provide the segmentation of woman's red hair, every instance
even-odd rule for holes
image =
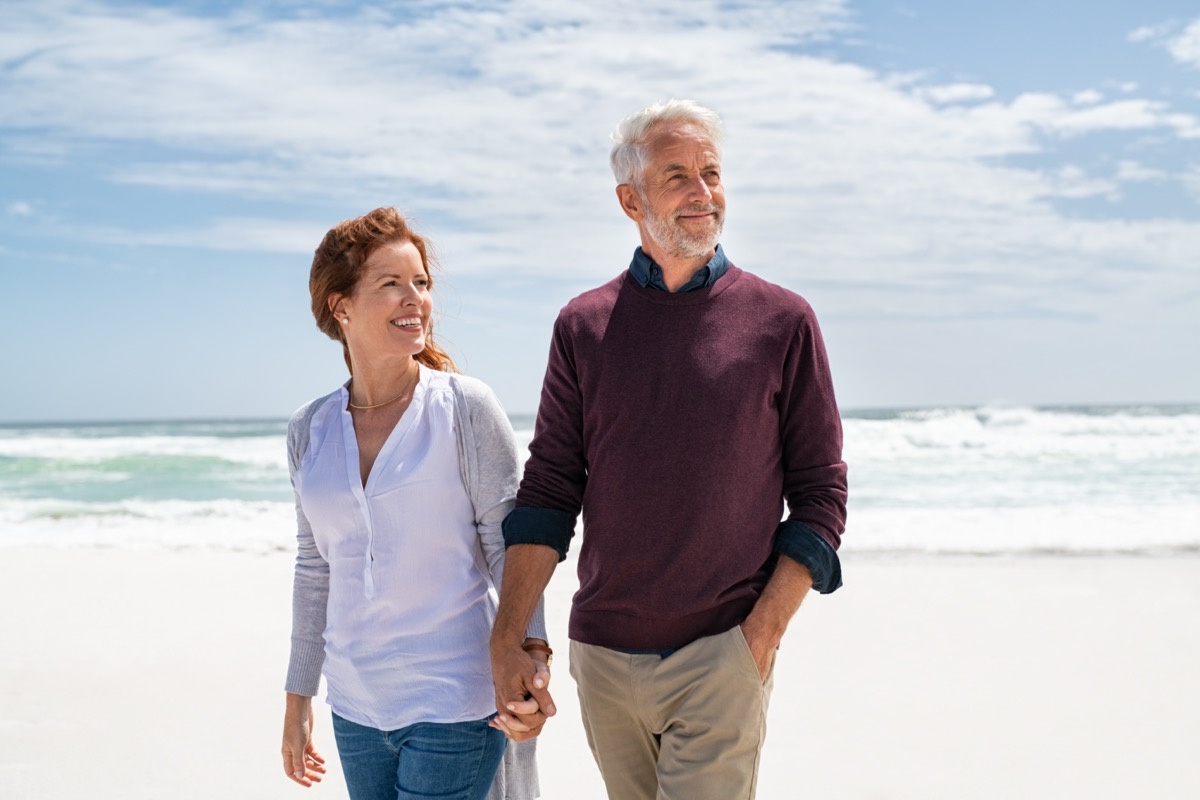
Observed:
[[[384,207],[338,224],[327,232],[314,254],[309,283],[313,314],[318,328],[331,338],[342,342],[346,365],[353,372],[349,350],[342,331],[330,307],[329,298],[336,294],[351,296],[356,290],[367,260],[376,249],[387,244],[410,242],[417,248],[431,289],[434,283],[430,265],[431,257],[427,240],[412,230],[402,215],[394,208]],[[426,333],[424,350],[415,356],[417,361],[433,369],[452,372],[458,371],[450,356],[435,343],[432,320]]]

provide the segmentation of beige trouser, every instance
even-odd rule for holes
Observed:
[[[773,680],[773,667],[764,685],[742,632],[738,626],[723,634],[702,638],[663,659],[656,655],[632,655],[574,641],[570,643],[570,672],[576,681],[585,731],[611,800],[749,800],[755,796],[760,751],[765,736],[767,708]]]

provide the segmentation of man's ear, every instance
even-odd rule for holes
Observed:
[[[617,196],[622,209],[629,218],[636,222],[642,221],[644,214],[642,201],[638,193],[631,184],[621,184],[616,187]]]

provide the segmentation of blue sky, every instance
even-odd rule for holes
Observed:
[[[550,0],[379,3],[357,9],[338,3],[157,3],[39,0],[5,3],[0,41],[0,287],[8,303],[0,324],[0,421],[283,415],[345,379],[339,348],[316,331],[308,311],[307,273],[311,252],[329,225],[380,205],[397,205],[432,239],[441,258],[439,332],[466,371],[489,381],[512,413],[535,411],[552,319],[567,299],[623,270],[638,239],[617,205],[607,164],[608,133],[622,116],[656,99],[691,97],[720,111],[726,122],[727,251],[735,263],[806,295],[822,319],[844,408],[987,403],[1200,402],[1200,10],[1185,2],[777,2],[738,1],[566,3]]]

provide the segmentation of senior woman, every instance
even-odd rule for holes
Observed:
[[[292,643],[282,750],[285,774],[306,787],[321,779],[326,767],[312,740],[312,700],[324,672],[338,751],[352,800],[398,800],[432,796],[456,800],[538,796],[531,742],[510,745],[491,719],[496,708],[487,647],[496,607],[489,588],[502,586],[504,551],[501,523],[513,503],[517,482],[517,461],[510,422],[485,384],[457,374],[452,359],[434,343],[428,245],[394,208],[381,208],[331,228],[315,253],[310,276],[312,310],[320,330],[342,343],[351,379],[339,389],[300,408],[289,423],[288,443],[298,522],[298,552],[294,578]],[[525,644],[537,658],[549,654],[540,609]]]

